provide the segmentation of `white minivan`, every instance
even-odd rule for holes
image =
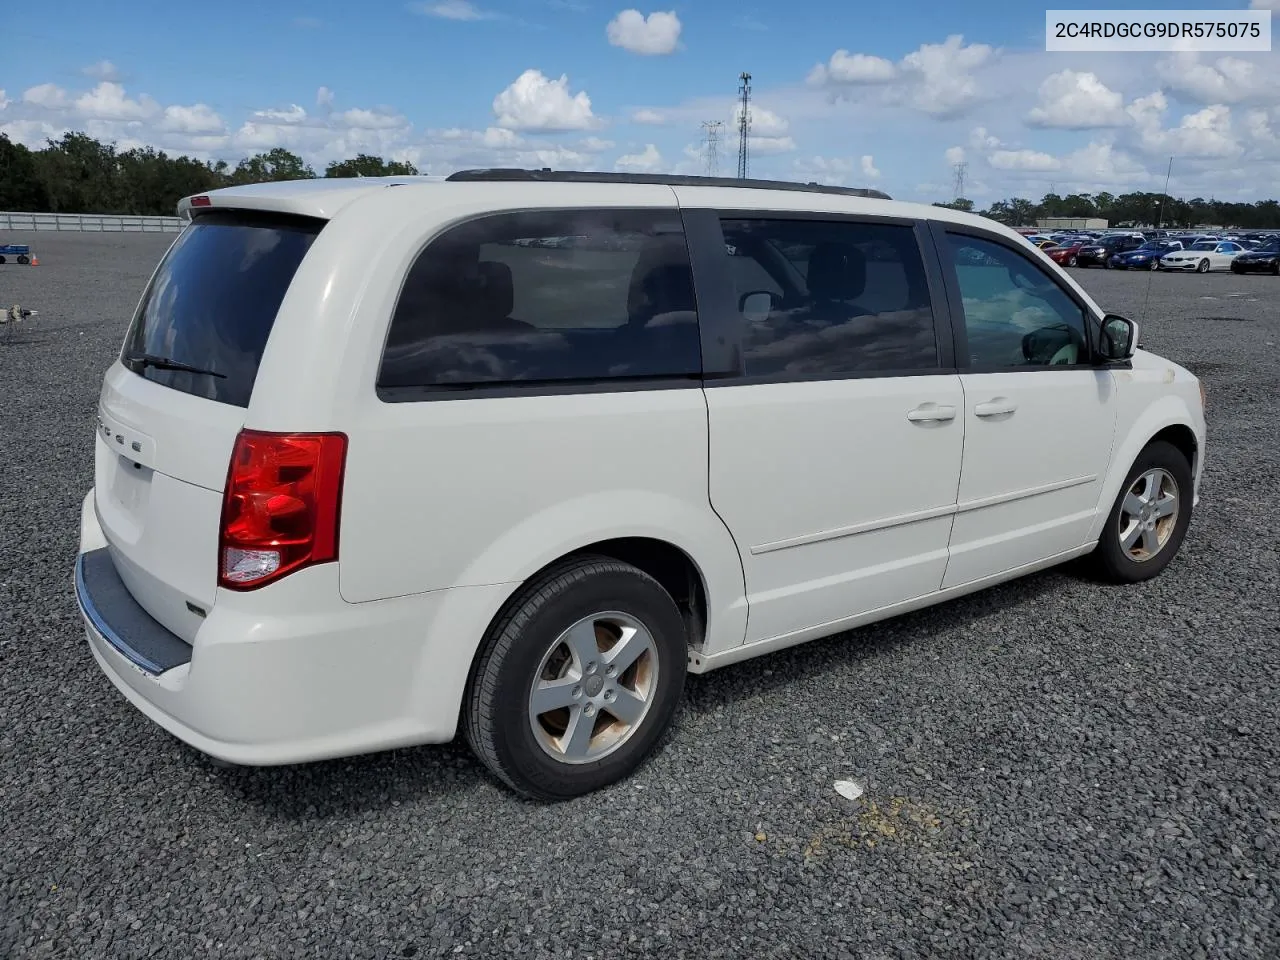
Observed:
[[[1103,578],[1127,584],[1157,575],[1176,555],[1197,502],[1205,445],[1204,397],[1198,380],[1177,364],[1137,349],[1134,323],[1103,312],[1068,275],[1014,231],[981,217],[851,189],[762,181],[516,170],[469,170],[440,181],[406,178],[304,181],[227,188],[181,201],[189,222],[155,270],[101,391],[95,437],[95,483],[83,503],[75,586],[92,654],[111,681],[147,716],[197,750],[229,764],[286,764],[465,737],[485,766],[518,793],[547,800],[577,796],[627,776],[650,754],[673,720],[687,672],[699,673],[958,596],[1084,555]]]

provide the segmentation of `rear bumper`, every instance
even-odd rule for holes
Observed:
[[[221,595],[190,646],[150,618],[118,580],[95,517],[91,492],[82,507],[81,550],[76,563],[76,592],[91,653],[107,677],[136,708],[168,732],[206,754],[240,765],[273,765],[331,758],[453,739],[472,657],[489,621],[511,588],[502,586],[457,588],[384,601],[350,604],[340,599],[336,564],[302,570],[262,591]]]

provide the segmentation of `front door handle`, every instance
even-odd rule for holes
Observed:
[[[945,421],[953,420],[956,415],[956,407],[949,405],[939,405],[929,402],[907,412],[907,419],[912,422]]]
[[[1007,398],[997,397],[992,400],[977,404],[974,409],[975,415],[981,417],[989,417],[1002,415],[1013,414],[1017,408],[1016,404]]]

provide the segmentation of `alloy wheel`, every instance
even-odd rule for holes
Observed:
[[[1137,562],[1146,562],[1158,555],[1168,543],[1177,525],[1180,507],[1180,493],[1177,482],[1169,471],[1157,467],[1142,473],[1131,485],[1122,502],[1117,532],[1121,547],[1129,558]]]
[[[607,610],[582,619],[560,634],[544,655],[528,695],[528,718],[536,741],[545,752],[560,762],[571,764],[591,763],[610,755],[630,739],[641,726],[658,690],[658,648],[648,628],[631,614]]]

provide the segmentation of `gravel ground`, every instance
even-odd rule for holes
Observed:
[[[282,770],[225,770],[207,766],[123,702],[86,651],[70,588],[80,499],[91,482],[90,423],[101,375],[165,237],[37,235],[38,268],[0,267],[0,303],[23,302],[42,311],[12,344],[0,344],[3,540],[0,544],[0,957],[568,956],[958,958],[1273,958],[1280,956],[1280,593],[1277,589],[1280,459],[1274,403],[1280,394],[1280,279],[1082,271],[1076,276],[1110,308],[1141,319],[1143,344],[1190,366],[1208,382],[1211,447],[1201,508],[1180,558],[1152,584],[1107,589],[1058,570],[872,628],[691,679],[687,704],[667,748],[631,781],[583,800],[549,808],[521,802],[493,784],[461,746],[434,747]],[[865,778],[868,792],[856,803],[836,795],[834,779]]]

